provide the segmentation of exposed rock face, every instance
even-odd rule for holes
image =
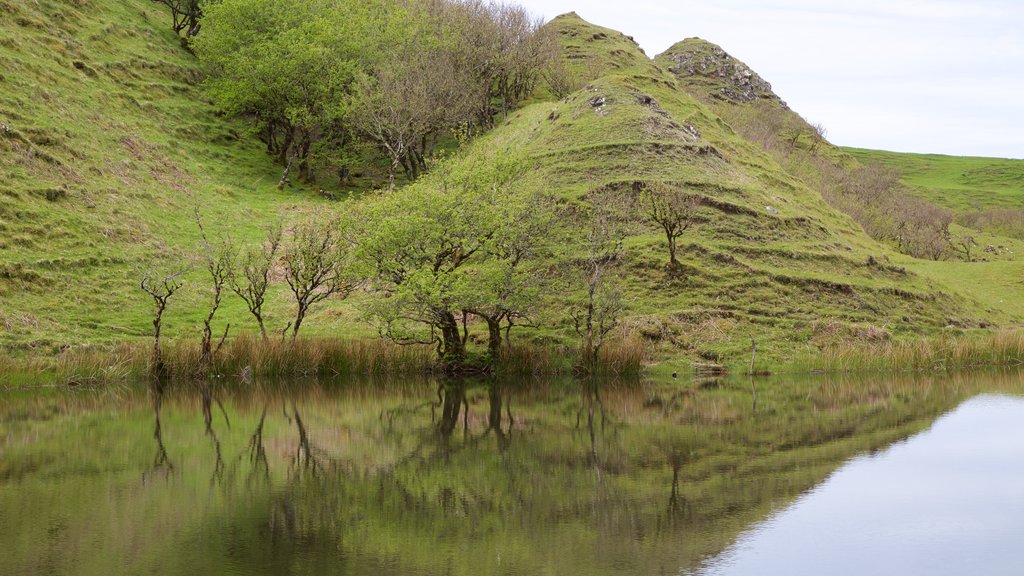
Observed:
[[[719,84],[711,95],[717,98],[737,103],[750,102],[760,98],[779,100],[772,90],[771,85],[748,67],[717,46],[699,39],[689,39],[669,49],[662,57],[670,59],[672,65],[668,68],[670,72],[681,78],[697,76],[714,80]]]

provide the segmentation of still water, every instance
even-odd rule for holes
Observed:
[[[746,382],[706,382],[678,385],[653,382],[324,382],[179,384],[161,390],[145,385],[79,389],[0,390],[0,574],[188,574],[380,574],[384,575],[541,574],[1024,574],[1024,398],[1020,372],[939,377],[888,377],[859,381],[824,379],[760,381],[756,406]]]

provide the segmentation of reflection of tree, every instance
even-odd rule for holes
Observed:
[[[154,416],[154,439],[157,445],[157,451],[154,458],[154,462],[148,474],[161,473],[166,478],[174,472],[174,467],[168,456],[166,448],[163,441],[161,416],[163,393],[163,385],[158,381],[153,381],[150,385],[150,394],[152,401]],[[147,473],[143,473],[143,480],[146,480]]]
[[[469,408],[467,399],[465,382],[459,378],[444,383],[442,387],[443,395],[441,417],[436,429],[438,434],[444,439],[450,438],[457,425],[461,409],[465,407],[464,420],[464,432],[468,434],[468,414]]]
[[[224,417],[227,428],[230,429],[230,422],[225,409],[221,401],[213,396],[213,391],[211,383],[207,380],[202,380],[199,385],[201,400],[201,404],[205,427],[205,432],[211,439],[215,452],[215,461],[214,470],[211,477],[211,484],[219,482],[223,480],[224,472],[225,468],[220,441],[212,426],[212,405],[215,401]]]
[[[485,436],[492,431],[495,434],[499,451],[504,452],[508,447],[511,437],[512,429],[514,422],[511,411],[511,403],[510,399],[506,402],[503,397],[504,387],[497,382],[490,382],[488,389],[489,407],[488,426],[483,435]],[[508,432],[504,431],[502,427],[502,410],[504,406],[508,422]]]
[[[673,449],[669,457],[669,463],[672,469],[672,480],[667,512],[670,520],[674,519],[685,511],[686,506],[686,502],[679,492],[679,481],[680,471],[684,461],[683,455],[681,451],[677,449]]]
[[[597,435],[595,423],[595,407],[600,417],[600,430],[603,435],[608,420],[606,411],[600,396],[598,384],[596,381],[584,381],[581,387],[581,405],[576,417],[576,429],[580,428],[582,416],[586,413],[586,424],[590,442],[590,459],[597,480],[601,480],[601,469],[597,449]]]
[[[295,454],[292,463],[293,472],[301,469],[313,473],[314,475],[324,471],[323,459],[325,459],[323,451],[316,447],[311,443],[307,429],[299,411],[293,400],[292,405],[292,413],[290,416],[285,410],[285,416],[289,421],[295,423],[299,438]]]
[[[249,454],[249,458],[252,468],[249,477],[250,482],[254,478],[261,476],[265,481],[269,481],[269,465],[263,441],[263,432],[265,420],[267,412],[267,404],[265,403],[257,426],[249,441],[248,448]]]

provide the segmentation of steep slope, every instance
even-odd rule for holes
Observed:
[[[118,340],[146,333],[151,305],[138,290],[136,266],[155,260],[180,260],[198,241],[192,210],[198,203],[213,233],[228,228],[235,237],[256,238],[262,226],[284,212],[310,203],[299,195],[274,190],[279,174],[241,124],[221,118],[201,96],[196,63],[169,28],[170,15],[161,6],[147,0],[32,1],[0,0],[0,121],[0,346],[46,349],[84,342]],[[194,326],[202,312],[203,290],[194,288],[184,291],[169,313],[171,334]],[[239,323],[243,311],[231,302],[224,318]],[[198,285],[199,271],[190,274]]]
[[[755,337],[770,344],[779,355],[841,334],[877,338],[895,332],[971,322],[960,303],[901,267],[886,264],[895,254],[865,235],[858,225],[828,206],[817,193],[786,172],[759,147],[740,137],[714,111],[680,88],[673,74],[647,60],[635,45],[630,59],[619,53],[627,44],[569,13],[548,23],[563,39],[570,58],[609,61],[608,49],[626,65],[618,66],[560,102],[536,104],[518,112],[476,148],[477,152],[507,149],[523,150],[537,162],[532,177],[565,198],[580,199],[599,187],[655,180],[676,182],[706,199],[708,222],[684,239],[687,279],[674,278],[664,270],[664,240],[652,229],[640,230],[629,242],[629,254],[620,272],[633,296],[635,325],[667,350],[681,350],[711,360],[733,357]]]
[[[654,59],[676,77],[681,89],[702,101],[746,138],[772,153],[789,173],[818,189],[836,188],[848,174],[865,166],[888,166],[903,175],[898,194],[908,194],[956,213],[956,223],[951,227],[953,250],[939,262],[893,253],[891,261],[928,279],[975,311],[974,315],[1005,326],[1024,322],[1024,271],[1011,260],[1024,247],[1017,238],[1007,238],[1007,220],[1015,224],[1020,215],[1004,211],[1023,208],[1024,185],[1020,179],[1024,162],[1009,160],[956,158],[927,155],[903,155],[835,147],[825,139],[824,130],[810,124],[773,92],[770,84],[742,62],[715,44],[694,37],[676,44]],[[962,262],[956,251],[958,244],[968,236],[977,242],[975,262]],[[836,205],[855,208],[867,199],[833,198]]]

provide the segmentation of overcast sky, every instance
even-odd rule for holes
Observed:
[[[585,20],[632,35],[652,58],[683,38],[697,36],[715,43],[756,70],[793,109],[813,122],[821,122],[829,129],[829,139],[836,144],[899,151],[1024,158],[1024,0],[749,0],[518,0],[529,9],[547,19],[574,10]]]

